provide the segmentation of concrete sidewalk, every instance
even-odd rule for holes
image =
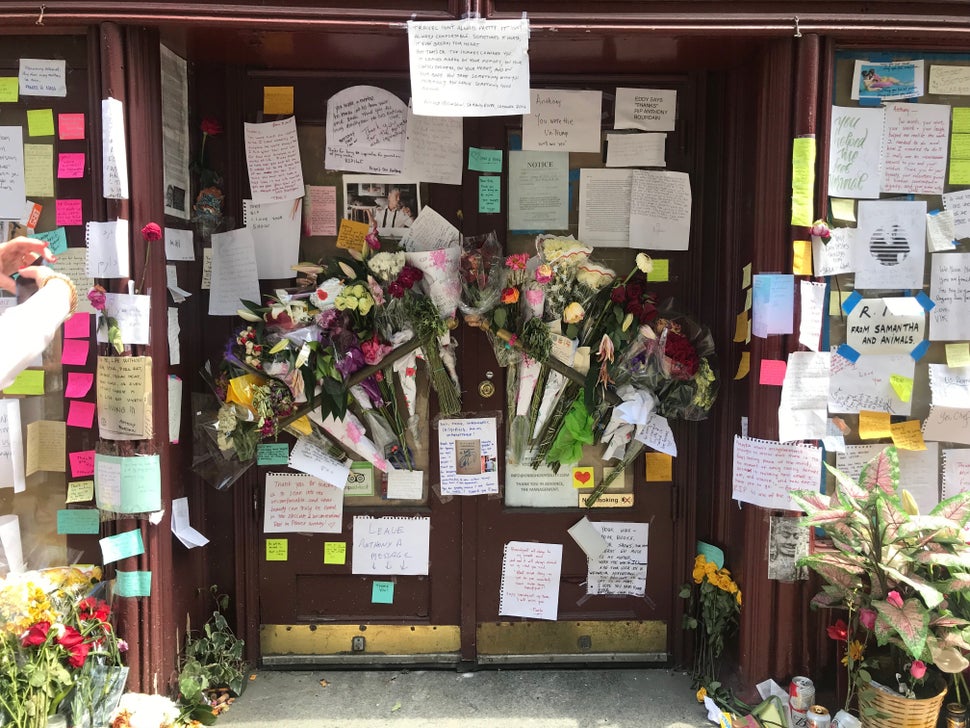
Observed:
[[[446,728],[697,728],[708,725],[703,706],[697,703],[687,675],[662,669],[505,670],[458,673],[451,671],[337,671],[322,669],[311,671],[260,671],[233,706],[218,719],[217,727],[278,728],[420,728],[426,726]]]

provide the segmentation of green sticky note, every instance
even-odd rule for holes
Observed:
[[[42,395],[45,393],[44,386],[44,370],[23,370],[15,379],[3,392],[9,395]]]
[[[147,597],[151,595],[151,571],[134,571],[128,572],[116,570],[115,591],[116,594],[123,597]]]
[[[100,539],[103,563],[107,564],[115,561],[144,553],[144,544],[140,529],[133,530]]]
[[[371,602],[377,604],[393,604],[394,590],[394,582],[380,581],[375,581],[372,585],[372,593]]]
[[[479,178],[479,213],[496,214],[500,213],[501,205],[501,177],[497,176],[483,176]]]
[[[66,500],[65,503],[71,503],[89,501],[94,498],[94,480],[83,480],[79,481],[69,482]]]
[[[145,455],[129,457],[115,456],[95,453],[95,476],[97,504],[99,508],[115,512],[128,514],[153,512],[161,509],[161,490],[160,459],[159,455]]]
[[[970,133],[970,107],[952,107],[952,116],[951,133]]]
[[[54,121],[52,109],[36,109],[27,111],[28,129],[28,135],[32,137],[39,137],[54,136]]]
[[[62,509],[57,511],[57,533],[61,535],[70,534],[98,534],[100,527],[100,515],[98,509]]]
[[[257,465],[288,465],[289,459],[289,448],[287,443],[260,443],[257,447]]]
[[[814,217],[814,193],[816,146],[816,141],[814,137],[800,137],[793,140],[792,164],[792,212],[791,225],[797,226],[811,227]]]
[[[503,151],[498,149],[485,149],[470,147],[468,158],[468,169],[473,171],[501,173],[503,160]]]
[[[970,158],[970,133],[955,133],[951,135],[950,152],[951,159],[966,159]]]
[[[669,281],[669,259],[660,259],[652,258],[653,268],[647,275],[647,280],[655,282],[665,282]]]
[[[852,199],[834,198],[830,198],[831,209],[833,218],[841,221],[856,222],[855,209],[855,201]]]
[[[19,99],[19,81],[18,77],[0,77],[0,102],[17,102]]]
[[[970,159],[950,159],[949,183],[953,185],[970,185]]]
[[[954,343],[949,343],[945,345],[947,365],[952,368],[970,366],[970,343],[966,342],[958,342]]]
[[[342,565],[346,564],[346,542],[325,542],[324,547],[324,564],[335,565]]]
[[[52,253],[58,255],[64,252],[68,249],[68,244],[65,227],[59,227],[50,231],[34,233],[33,237],[47,242]]]
[[[890,383],[897,396],[904,402],[909,402],[912,396],[913,386],[913,379],[900,375],[892,374],[890,378]]]
[[[723,568],[724,564],[724,554],[722,549],[706,542],[697,541],[696,546],[697,554],[704,556],[707,561],[712,563],[719,569]]]
[[[280,561],[284,562],[288,560],[288,539],[284,538],[274,538],[270,539],[266,539],[266,561]]]

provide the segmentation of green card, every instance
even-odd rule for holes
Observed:
[[[15,379],[3,392],[9,395],[42,395],[45,393],[44,386],[44,370],[23,370]]]
[[[497,176],[483,176],[479,178],[479,213],[494,214],[500,213],[501,189],[501,177]]]
[[[151,571],[136,571],[128,572],[116,570],[115,593],[123,597],[147,597],[151,595]]]
[[[53,230],[44,232],[34,233],[34,238],[46,241],[52,253],[59,255],[68,249],[68,244],[65,227],[58,227]]]
[[[346,564],[346,542],[325,542],[324,547],[324,564],[333,565],[342,565]]]
[[[288,539],[284,538],[275,538],[271,539],[266,539],[266,561],[280,561],[284,562],[288,560]]]
[[[669,259],[660,259],[654,258],[652,260],[653,268],[647,275],[647,280],[654,282],[665,282],[669,281]]]
[[[19,81],[18,77],[0,77],[0,102],[17,102],[19,99]]]
[[[289,459],[289,447],[287,443],[260,443],[257,447],[257,465],[288,465]]]
[[[115,456],[95,453],[95,476],[97,504],[99,508],[119,513],[143,513],[161,510],[161,490],[160,459],[159,455],[142,455],[130,457]]]
[[[501,173],[503,160],[503,151],[498,149],[485,149],[470,147],[468,157],[468,169],[473,171]]]
[[[144,544],[140,529],[135,529],[104,538],[99,541],[102,551],[102,558],[104,564],[144,553]]]
[[[393,604],[394,592],[394,582],[380,581],[374,581],[372,587],[372,603],[377,604]]]
[[[95,535],[99,533],[100,527],[100,512],[96,509],[62,509],[57,511],[57,531],[58,535],[77,534],[84,534]]]
[[[28,135],[32,137],[37,137],[54,136],[54,121],[52,109],[36,109],[27,111],[28,129]]]
[[[344,497],[356,497],[373,496],[375,491],[375,478],[374,467],[370,462],[364,461],[359,462],[355,461],[352,465],[344,490]]]

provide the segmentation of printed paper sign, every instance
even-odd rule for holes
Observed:
[[[615,116],[614,129],[638,129],[646,131],[671,131],[675,130],[676,110],[676,90],[621,88],[616,88]]]
[[[430,518],[424,517],[412,518],[355,516],[353,527],[352,574],[395,575],[425,575],[429,574]]]
[[[555,621],[558,616],[558,603],[562,562],[562,545],[530,542],[512,541],[504,546],[499,611],[499,615],[520,617]]]
[[[515,230],[564,230],[568,228],[569,170],[568,152],[542,152],[510,151],[509,156],[509,187],[508,200],[509,228]],[[626,214],[630,214],[627,201]],[[628,218],[624,224],[628,228]]]
[[[922,288],[926,244],[925,239],[926,201],[861,201],[858,205],[858,224],[855,243],[854,265],[856,273],[855,282],[856,289],[880,289],[897,290]]]
[[[308,475],[287,473],[267,473],[265,485],[265,502],[263,532],[268,533],[300,532],[311,533],[338,533],[342,532],[343,508],[343,493],[341,489]]]

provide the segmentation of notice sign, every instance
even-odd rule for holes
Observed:
[[[846,343],[860,353],[909,353],[924,340],[926,315],[920,303],[913,297],[861,299],[848,314],[846,337]]]
[[[264,533],[300,532],[305,533],[340,533],[342,529],[343,505],[343,491],[309,475],[289,473],[270,473],[266,475],[265,492]]]
[[[353,528],[352,573],[370,575],[427,575],[429,571],[430,518],[424,517],[412,518],[355,516]]]

